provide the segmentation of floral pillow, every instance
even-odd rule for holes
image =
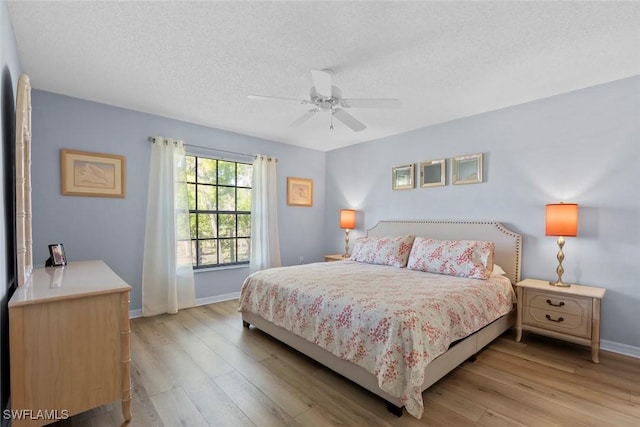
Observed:
[[[397,237],[361,237],[357,239],[350,260],[374,264],[386,265],[398,267],[406,267],[408,259],[415,236],[413,235],[406,235]]]
[[[493,269],[494,243],[484,241],[452,240],[442,241],[421,237],[416,237],[409,258],[407,268],[414,270],[479,279],[488,279],[491,275]]]

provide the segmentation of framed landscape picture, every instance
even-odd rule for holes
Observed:
[[[313,180],[311,179],[292,177],[287,177],[287,205],[292,206],[313,207]]]
[[[61,195],[75,196],[111,197],[124,198],[126,193],[126,161],[125,156],[62,149],[61,154]]]

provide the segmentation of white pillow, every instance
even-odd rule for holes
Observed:
[[[497,264],[493,264],[493,270],[491,274],[491,276],[506,276],[506,272]]]

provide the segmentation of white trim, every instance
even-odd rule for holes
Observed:
[[[196,300],[196,306],[198,306],[227,301],[235,299],[239,299],[240,295],[240,291],[231,293],[213,296],[204,298],[200,298]]]
[[[240,297],[240,291],[231,293],[202,298],[196,299],[195,306],[199,306],[204,305],[237,299]],[[129,311],[129,318],[132,319],[142,317],[142,309],[134,309]]]
[[[601,340],[601,349],[603,350],[612,352],[636,358],[640,359],[640,347],[638,347],[606,340]]]

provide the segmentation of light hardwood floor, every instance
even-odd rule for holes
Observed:
[[[513,332],[508,332],[482,351],[475,362],[466,362],[423,393],[426,412],[420,421],[405,413],[400,419],[389,413],[379,398],[257,330],[242,328],[236,300],[181,310],[178,314],[131,320],[132,379],[133,385],[132,426],[317,426],[332,425],[355,426],[616,426],[640,426],[640,360],[601,351],[599,366],[591,362],[588,348],[527,334],[521,343],[515,343]],[[120,403],[116,402],[57,423],[56,427],[112,427],[123,424]]]

